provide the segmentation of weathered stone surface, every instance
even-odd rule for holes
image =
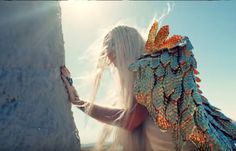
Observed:
[[[80,151],[80,145],[79,139],[72,115],[71,108],[64,86],[60,77],[60,66],[64,64],[64,43],[62,33],[59,2],[47,2],[0,2],[0,151],[48,151]]]

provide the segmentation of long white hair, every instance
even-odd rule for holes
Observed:
[[[135,73],[128,70],[128,66],[137,59],[144,53],[144,47],[145,43],[140,33],[134,28],[126,26],[117,26],[107,33],[103,41],[102,51],[101,52],[98,59],[96,77],[93,86],[92,101],[94,101],[96,94],[98,90],[102,74],[104,70],[108,65],[112,70],[113,75],[117,85],[117,90],[113,90],[118,92],[119,96],[118,100],[114,105],[125,110],[131,110],[134,104],[133,88],[134,80]],[[95,150],[102,150],[101,148],[104,144],[111,134],[113,134],[113,142],[111,146],[112,150],[133,151],[139,151],[147,150],[146,147],[147,143],[143,132],[142,125],[140,126],[132,132],[117,127],[113,127],[106,125],[103,130],[102,135],[96,146]],[[109,55],[114,57],[112,63],[108,57]]]

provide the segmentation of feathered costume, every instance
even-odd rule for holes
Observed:
[[[171,128],[173,136],[173,141],[175,142],[177,151],[180,151],[186,141],[190,141],[194,143],[198,150],[211,151],[219,151],[217,150],[231,151],[236,150],[236,127],[231,120],[219,111],[219,109],[211,105],[208,101],[202,94],[197,83],[201,81],[196,75],[198,74],[196,61],[192,52],[193,47],[187,37],[176,35],[168,38],[169,32],[169,28],[167,25],[162,27],[157,34],[158,24],[156,21],[150,30],[146,46],[146,52],[143,56],[129,66],[129,70],[136,72],[136,76],[134,88],[134,93],[138,102],[146,107],[155,123],[158,125],[161,130],[165,131],[169,128]]]

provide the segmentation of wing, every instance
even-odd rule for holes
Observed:
[[[201,80],[195,75],[198,74],[196,61],[191,50],[193,49],[188,37],[184,37],[176,46],[170,49],[165,49],[151,54],[145,55],[129,66],[130,70],[135,72],[136,76],[134,88],[134,93],[138,102],[147,108],[154,121],[159,127],[161,130],[165,131],[171,127],[174,140],[176,144],[176,150],[181,150],[186,141],[190,141],[194,143],[199,150],[228,150],[226,151],[236,150],[235,146],[236,140],[236,127],[229,118],[219,111],[219,109],[211,105],[205,97],[201,93],[198,83]]]

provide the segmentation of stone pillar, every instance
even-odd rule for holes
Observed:
[[[71,110],[71,104],[69,103],[67,94],[60,76],[60,66],[65,65],[64,44],[61,23],[61,16],[60,7],[58,2],[48,2],[44,1],[38,2],[27,1],[23,2],[1,2],[0,3],[0,151],[80,151],[80,143]]]

